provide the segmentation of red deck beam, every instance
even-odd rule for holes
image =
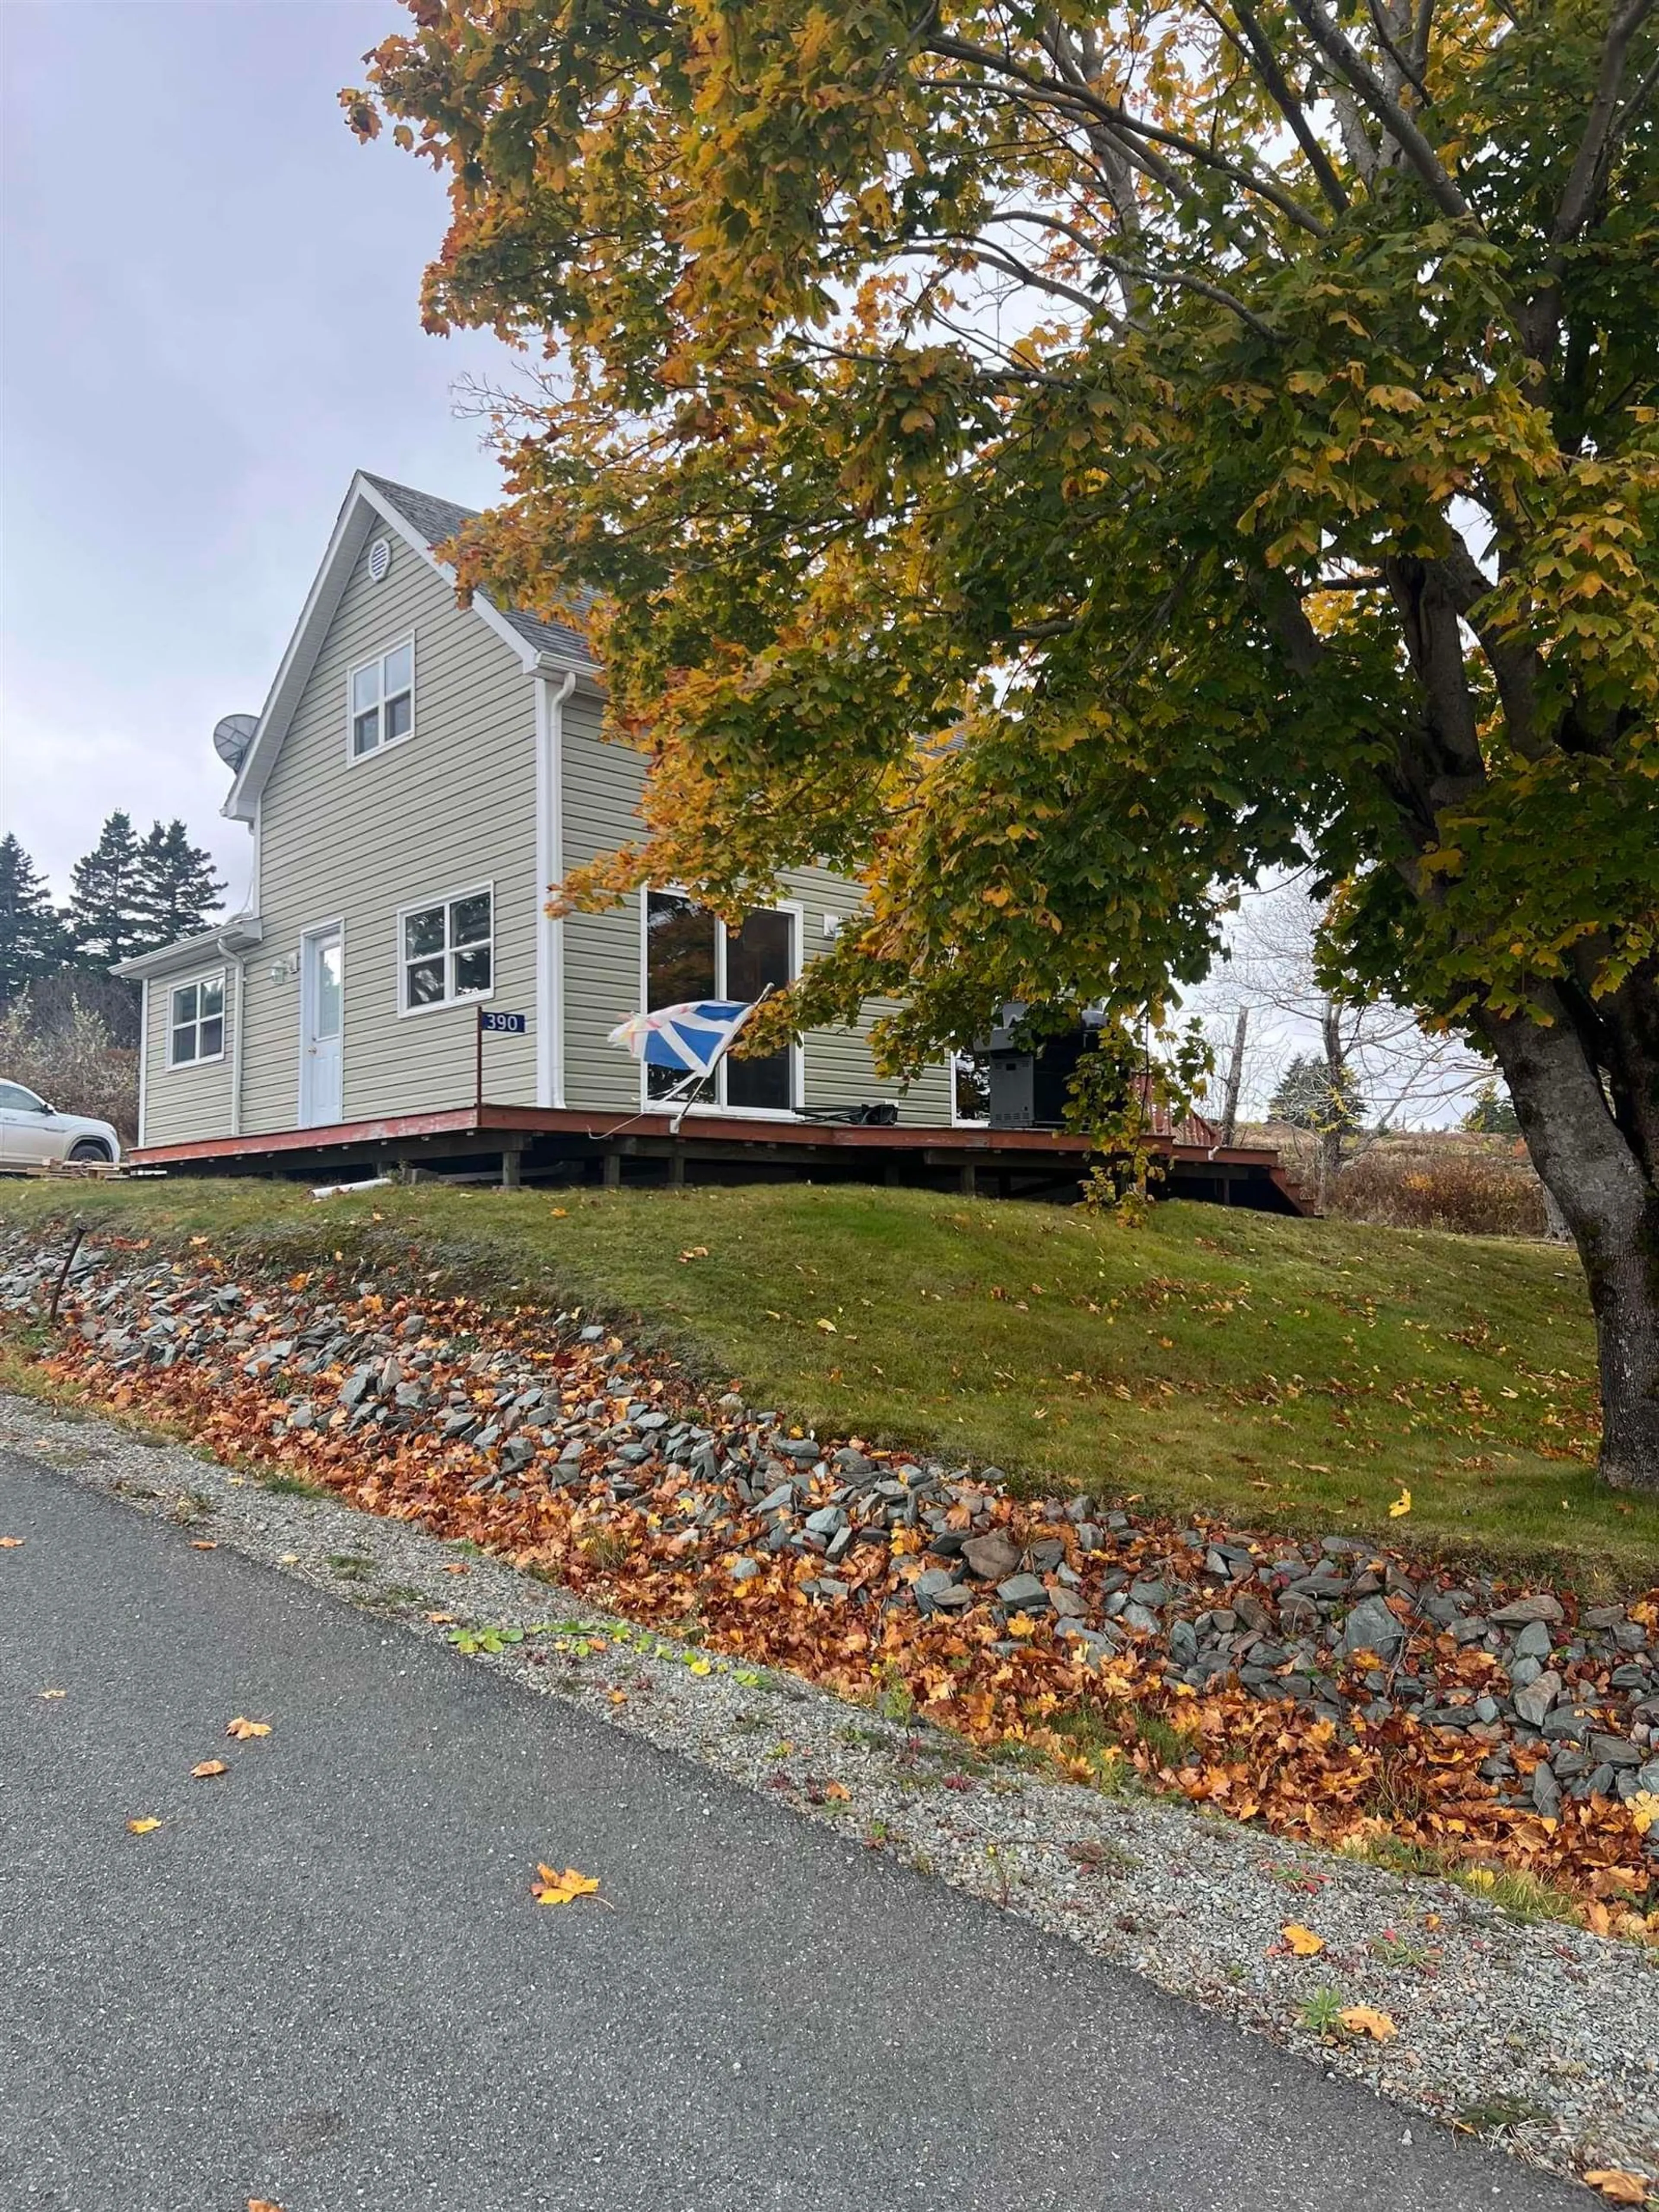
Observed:
[[[572,1136],[605,1143],[623,1136],[660,1139],[674,1136],[666,1114],[611,1113],[489,1104],[385,1116],[317,1127],[287,1129],[133,1148],[127,1156],[134,1164],[155,1166],[276,1155],[449,1137],[495,1139],[544,1134]],[[1097,1150],[1088,1137],[1077,1132],[963,1127],[854,1124],[695,1114],[678,1132],[681,1142],[703,1139],[759,1146],[784,1144],[841,1151],[896,1152],[923,1150],[1085,1158]],[[1152,1148],[1183,1163],[1277,1167],[1277,1152],[1266,1148],[1193,1146],[1152,1138]]]

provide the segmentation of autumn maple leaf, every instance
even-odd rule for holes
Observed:
[[[1587,2171],[1583,2177],[1588,2185],[1597,2190],[1607,2202],[1617,2204],[1641,2206],[1648,2203],[1651,2194],[1659,2193],[1659,2189],[1638,2173],[1625,2169],[1607,2168]]]
[[[1378,2042],[1385,2041],[1398,2033],[1397,2023],[1387,2014],[1364,2004],[1356,2004],[1344,2008],[1339,2015],[1341,2024],[1352,2033],[1366,2034]]]
[[[566,1905],[580,1897],[597,1893],[600,1886],[598,1878],[588,1876],[570,1867],[559,1872],[539,1862],[536,1871],[539,1879],[532,1886],[532,1894],[538,1904],[548,1905]]]

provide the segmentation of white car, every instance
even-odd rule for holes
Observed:
[[[0,1079],[0,1170],[18,1171],[58,1161],[118,1164],[121,1157],[120,1141],[114,1127],[102,1121],[59,1112],[25,1086]]]

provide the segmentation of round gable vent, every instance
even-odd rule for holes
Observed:
[[[384,580],[390,568],[392,557],[392,546],[389,538],[383,537],[374,541],[369,550],[368,563],[368,571],[372,580],[377,583]]]

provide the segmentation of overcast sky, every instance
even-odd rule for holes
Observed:
[[[498,476],[473,421],[458,418],[451,390],[465,374],[501,373],[504,356],[489,338],[428,338],[418,326],[419,276],[443,233],[442,185],[388,142],[359,147],[335,100],[376,39],[407,21],[392,0],[0,0],[3,73],[3,330],[0,815],[65,894],[68,869],[116,805],[139,824],[177,814],[219,858],[234,906],[247,886],[248,835],[217,811],[228,781],[210,744],[222,714],[259,708],[358,465],[473,505],[494,496]]]

